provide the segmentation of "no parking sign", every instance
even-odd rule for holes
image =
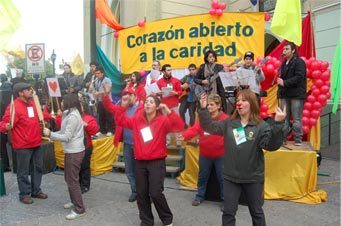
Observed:
[[[36,44],[26,44],[26,63],[27,73],[41,73],[45,72],[45,47],[43,43],[40,43]]]

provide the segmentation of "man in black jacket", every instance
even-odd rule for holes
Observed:
[[[277,79],[278,89],[278,97],[280,101],[280,105],[282,109],[285,104],[286,106],[286,117],[284,129],[284,144],[286,141],[287,137],[290,130],[290,116],[293,119],[292,128],[294,132],[294,137],[295,145],[298,146],[302,145],[302,139],[303,135],[302,128],[302,117],[303,107],[306,96],[306,66],[304,61],[298,57],[297,52],[297,48],[295,44],[291,42],[287,42],[283,48],[283,54],[286,58],[281,67],[281,77]]]

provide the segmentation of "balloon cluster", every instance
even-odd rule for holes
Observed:
[[[264,119],[271,116],[270,115],[268,112],[268,108],[269,109],[267,104],[264,102],[263,98],[261,98],[260,107],[260,116],[263,120]]]
[[[281,62],[275,57],[267,56],[267,61],[266,63],[262,65],[262,70],[265,76],[265,80],[260,84],[262,85],[261,87],[263,91],[266,90],[276,83],[275,79],[277,76]],[[262,57],[258,57],[255,62],[257,66],[258,65],[259,65],[263,59]]]
[[[211,4],[211,9],[209,10],[209,14],[213,16],[218,16],[218,17],[222,15],[224,10],[225,10],[226,6],[227,6],[225,2],[223,2],[219,3],[217,0],[213,0]]]
[[[307,78],[312,79],[313,83],[309,95],[308,95],[304,104],[302,119],[302,129],[304,134],[308,133],[311,128],[317,124],[318,117],[319,117],[327,103],[327,100],[331,97],[330,88],[330,78],[331,74],[328,62],[319,60],[317,60],[313,57],[308,60],[307,58],[301,57],[305,61],[306,65],[306,70]]]

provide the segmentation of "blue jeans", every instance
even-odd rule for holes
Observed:
[[[20,201],[24,196],[34,195],[32,196],[36,195],[42,191],[40,187],[43,173],[43,152],[39,146],[35,148],[19,149],[15,149],[17,164],[17,179],[19,190],[19,197]],[[31,175],[31,182],[29,179],[29,175]]]
[[[124,147],[123,151],[124,153],[125,171],[127,177],[130,184],[131,189],[132,193],[136,194],[136,188],[135,169],[135,161],[134,154],[133,145],[128,144],[124,143]]]
[[[213,158],[208,158],[200,155],[199,158],[199,168],[198,185],[197,183],[198,188],[198,192],[195,198],[195,199],[199,201],[203,201],[205,198],[205,196],[207,185],[208,180],[211,172],[212,166],[214,166],[216,171],[217,179],[218,182],[220,187],[220,194],[221,200],[224,200],[223,191],[223,178],[222,174],[223,166],[223,157]]]
[[[304,103],[304,99],[280,99],[280,106],[283,110],[284,105],[286,105],[286,115],[285,124],[283,129],[284,131],[284,141],[285,139],[286,141],[290,131],[290,118],[292,117],[293,122],[292,124],[292,128],[294,132],[294,141],[298,143],[302,142],[303,135],[302,126],[302,116]]]

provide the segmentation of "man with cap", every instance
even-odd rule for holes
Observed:
[[[129,182],[131,189],[131,194],[128,200],[130,202],[136,201],[137,196],[135,174],[135,162],[133,146],[134,148],[134,142],[132,132],[132,130],[130,129],[117,126],[115,132],[114,145],[117,146],[119,141],[123,141],[124,146],[123,149],[124,158],[125,166],[125,172]],[[137,101],[136,93],[132,88],[128,87],[122,91],[122,100],[121,105],[127,107],[126,113],[125,111],[126,116],[130,118],[134,116],[136,112],[143,108],[142,102]],[[105,95],[103,98],[103,103],[107,111],[114,113],[119,109],[118,106],[113,104],[110,100],[109,96]]]
[[[43,164],[43,153],[40,148],[41,144],[41,130],[36,107],[33,100],[33,91],[30,84],[26,83],[16,83],[13,88],[13,92],[17,97],[14,101],[14,121],[11,120],[11,105],[8,106],[4,115],[0,123],[0,132],[2,133],[11,132],[11,141],[12,147],[16,154],[17,166],[17,179],[19,190],[19,200],[25,204],[32,204],[33,202],[31,197],[41,199],[46,199],[48,196],[42,192],[40,187],[42,178]],[[29,175],[31,175],[31,182],[29,179]]]
[[[248,85],[250,85],[250,90],[254,92],[256,95],[258,101],[260,104],[260,82],[262,82],[265,78],[264,74],[260,67],[258,65],[254,64],[254,53],[250,51],[246,51],[244,55],[244,64],[236,70],[238,76],[238,73],[242,73],[243,70],[252,70],[254,71],[254,75],[255,83],[248,82]]]

